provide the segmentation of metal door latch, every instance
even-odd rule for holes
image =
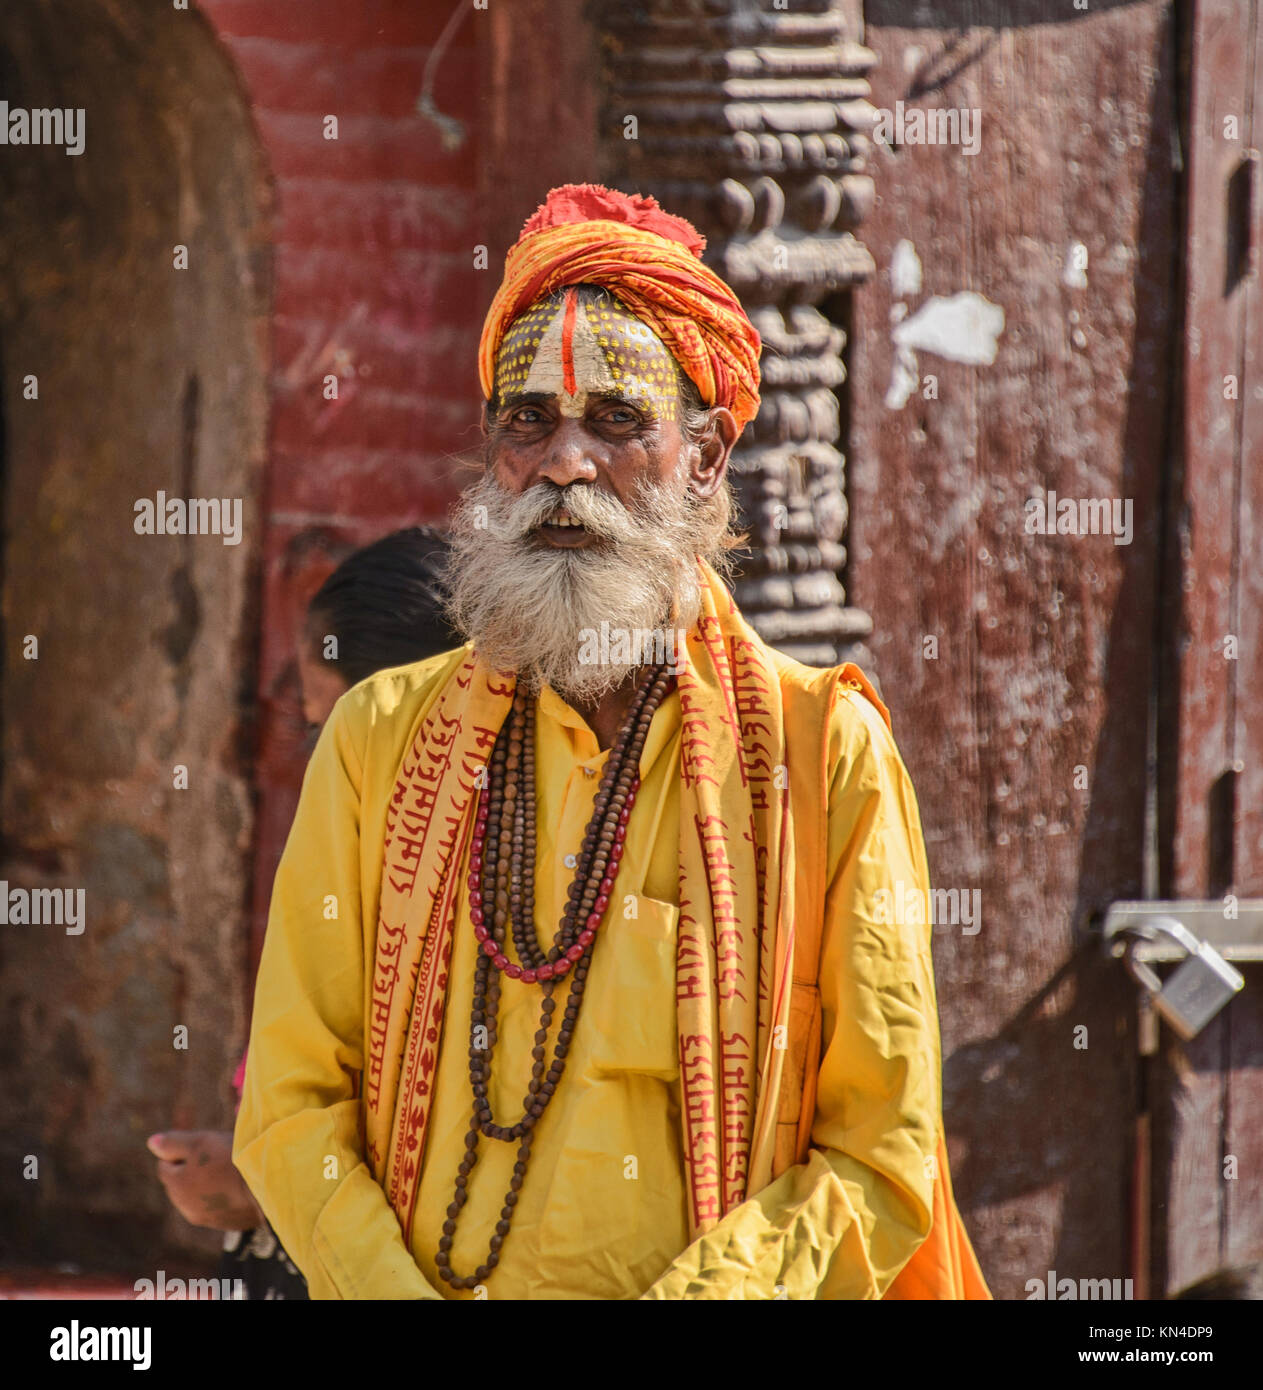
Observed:
[[[1263,960],[1263,901],[1240,901],[1235,919],[1225,917],[1223,902],[1136,901],[1113,903],[1107,911],[1103,928],[1106,951],[1114,958],[1122,957],[1129,974],[1144,988],[1154,1008],[1182,1039],[1195,1037],[1244,985],[1244,977],[1224,956],[1242,960]],[[1152,961],[1180,961],[1176,969],[1163,981],[1152,968]],[[1220,950],[1204,937],[1218,936]],[[1202,931],[1200,938],[1190,927],[1190,923]]]

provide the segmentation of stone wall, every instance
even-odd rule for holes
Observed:
[[[0,22],[0,88],[12,108],[82,107],[86,121],[81,155],[53,145],[0,147],[0,413],[3,417],[3,855],[0,876],[18,894],[49,887],[84,894],[83,932],[56,925],[0,925],[0,1260],[93,1263],[138,1259],[147,1271],[162,1249],[214,1246],[170,1214],[143,1142],[155,1129],[223,1124],[233,1113],[228,1054],[245,1035],[243,921],[253,827],[247,706],[253,674],[260,494],[265,446],[269,194],[257,138],[237,77],[203,18],[159,4],[120,6],[72,0],[55,7],[9,7]],[[220,498],[241,518],[239,535],[138,534],[136,502]]]

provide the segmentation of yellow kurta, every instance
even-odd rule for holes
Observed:
[[[927,1234],[939,1120],[939,1038],[926,925],[896,923],[910,892],[929,888],[918,815],[910,782],[881,716],[859,692],[847,690],[830,729],[825,917],[820,972],[824,1040],[810,1156],[688,1245],[675,1016],[680,707],[675,694],[656,713],[641,759],[642,783],[607,921],[598,939],[565,1074],[539,1127],[513,1227],[485,1291],[490,1298],[879,1298]],[[317,746],[277,879],[260,973],[234,1159],[316,1298],[469,1298],[438,1280],[433,1259],[471,1116],[466,1050],[475,948],[466,900],[459,905],[448,1008],[410,1252],[395,1215],[364,1161],[359,1079],[374,949],[385,812],[401,757],[451,663],[446,657],[372,677],[340,701]],[[543,938],[555,929],[573,872],[564,859],[579,849],[605,758],[586,722],[549,689],[537,706],[537,929]],[[504,978],[490,1099],[498,1123],[512,1123],[521,1113],[538,1019],[539,989]],[[517,1146],[483,1139],[451,1255],[459,1274],[482,1262],[507,1189]]]
[[[656,712],[640,758],[641,783],[610,913],[592,958],[584,999],[562,1080],[538,1128],[512,1228],[487,1288],[489,1298],[626,1298],[638,1296],[689,1242],[679,1128],[679,1069],[675,1029],[676,833],[679,803],[680,700],[673,693]],[[539,700],[536,727],[537,840],[536,911],[538,935],[551,941],[575,872],[564,860],[579,851],[606,758],[587,724],[549,688]],[[441,1282],[433,1261],[470,1121],[471,1095],[466,1052],[477,946],[463,893],[452,959],[445,1044],[442,1048],[414,1227],[414,1254],[426,1278],[448,1297],[474,1298]],[[521,1117],[542,998],[540,988],[502,977],[497,1042],[492,1056],[490,1098],[497,1123],[512,1124]],[[482,1140],[451,1254],[457,1273],[471,1273],[484,1262],[517,1156],[517,1144]],[[568,981],[555,993],[560,1011],[568,993]]]

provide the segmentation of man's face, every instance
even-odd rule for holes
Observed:
[[[681,431],[680,371],[659,338],[609,296],[571,290],[532,307],[509,327],[497,362],[494,401],[487,414],[487,472],[464,493],[451,521],[452,619],[495,669],[515,671],[535,685],[546,684],[585,709],[635,675],[640,659],[592,661],[589,635],[607,627],[628,632],[689,629],[702,609],[697,556],[712,559],[721,554],[730,516],[722,481],[738,428],[729,410],[714,408],[699,443]]]
[[[656,334],[612,299],[586,300],[571,289],[559,299],[536,305],[512,325],[498,354],[495,401],[488,411],[489,465],[496,482],[515,496],[546,480],[561,488],[573,483],[591,484],[630,509],[643,482],[666,485],[679,478],[682,463],[691,475],[700,461],[700,451],[688,444],[680,425],[680,375],[673,358]],[[536,529],[538,542],[560,549],[584,549],[599,540],[562,511]]]

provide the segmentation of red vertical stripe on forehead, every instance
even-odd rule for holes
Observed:
[[[575,289],[571,288],[566,291],[562,336],[563,387],[568,395],[574,396],[577,390],[573,355],[573,338],[577,297]]]

